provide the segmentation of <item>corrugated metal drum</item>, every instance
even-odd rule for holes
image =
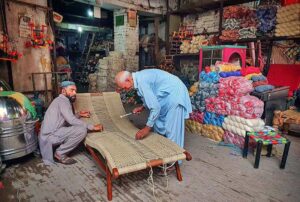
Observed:
[[[13,159],[24,156],[28,154],[33,152],[37,147],[37,137],[34,130],[35,126],[36,120],[26,120],[26,112],[22,106],[14,99],[9,97],[0,97],[0,155],[3,161]]]

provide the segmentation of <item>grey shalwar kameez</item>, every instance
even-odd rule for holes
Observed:
[[[86,137],[87,133],[87,129],[92,130],[94,126],[84,122],[78,118],[74,115],[72,110],[72,106],[68,98],[65,95],[61,94],[56,98],[55,98],[48,108],[45,115],[44,120],[42,123],[41,130],[39,137],[39,143],[42,157],[45,164],[49,165],[54,163],[53,156],[53,146],[59,145],[55,152],[60,156],[64,156],[71,151]]]

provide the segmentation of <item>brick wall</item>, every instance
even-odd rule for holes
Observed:
[[[138,55],[137,55],[139,44],[138,15],[137,18],[137,26],[135,27],[130,27],[128,23],[127,16],[127,11],[124,9],[120,9],[122,10],[114,11],[114,43],[115,51],[117,51],[122,53],[125,60],[125,64],[126,70],[131,71],[137,71],[138,69]],[[116,16],[120,16],[123,15],[124,17],[124,25],[118,26],[116,26]]]

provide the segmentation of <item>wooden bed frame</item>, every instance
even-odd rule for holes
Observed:
[[[102,170],[106,173],[107,189],[107,198],[110,202],[112,199],[112,179],[116,179],[120,176],[117,168],[113,168],[111,172],[108,167],[105,158],[95,149],[87,145],[86,146],[87,150],[89,151],[93,158]],[[163,160],[159,159],[155,160],[153,160],[148,163],[147,166],[148,168],[153,167],[151,168],[163,165]],[[176,172],[178,181],[182,181],[182,175],[180,169],[180,167],[177,160],[177,162],[175,164]],[[187,162],[188,161],[192,160],[192,157],[189,152],[185,151],[184,153],[186,157]]]

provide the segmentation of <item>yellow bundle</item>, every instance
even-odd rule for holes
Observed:
[[[202,135],[207,137],[211,139],[219,142],[223,140],[223,138],[224,130],[220,127],[208,124],[203,124],[202,131]]]
[[[229,63],[225,63],[223,64],[218,64],[216,65],[216,69],[220,72],[226,72],[237,71],[241,69],[241,67],[240,66]]]
[[[187,120],[186,123],[186,130],[192,133],[202,135],[211,139],[218,142],[223,140],[223,138],[224,130],[220,127],[208,124],[201,124],[198,122],[191,120]]]
[[[198,122],[191,120],[186,120],[186,122],[185,126],[186,130],[192,133],[199,134],[203,133],[202,132],[202,130],[203,124],[201,124]]]
[[[189,96],[193,96],[198,90],[198,88],[199,82],[196,82],[190,87],[189,92]]]

